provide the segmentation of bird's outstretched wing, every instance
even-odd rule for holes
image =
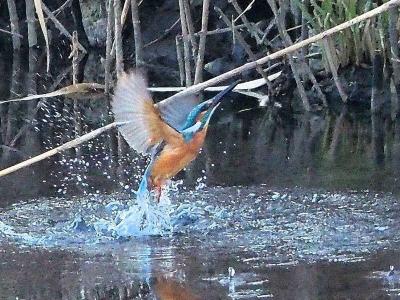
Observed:
[[[157,103],[156,106],[159,110],[162,118],[164,120],[169,124],[176,129],[180,131],[182,130],[186,122],[187,117],[194,107],[199,104],[198,101],[198,97],[195,95],[189,95],[187,96],[175,96],[162,101]]]
[[[147,89],[147,83],[142,74],[136,71],[129,74],[122,75],[116,86],[112,103],[112,108],[116,122],[128,122],[120,126],[119,130],[129,145],[137,151],[144,154],[148,154],[153,146],[163,141],[173,144],[183,142],[182,135],[169,125],[160,114],[160,109],[154,103]]]

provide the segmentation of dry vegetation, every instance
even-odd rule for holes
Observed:
[[[393,85],[397,92],[400,92],[400,77],[398,38],[398,8],[399,0],[388,1],[379,7],[374,1],[332,0],[323,1],[307,0],[280,1],[266,0],[273,17],[258,23],[251,22],[246,16],[253,8],[255,1],[248,1],[247,5],[242,6],[235,0],[229,0],[229,13],[213,6],[213,1],[203,0],[199,26],[194,22],[195,16],[201,11],[194,11],[190,0],[179,0],[178,20],[155,40],[144,45],[140,19],[146,17],[140,14],[140,0],[108,0],[106,5],[107,11],[107,35],[104,66],[105,78],[104,85],[93,83],[82,84],[78,82],[76,74],[80,61],[88,51],[87,37],[68,31],[57,17],[58,11],[71,9],[75,18],[81,14],[76,12],[78,0],[68,0],[55,11],[51,11],[42,0],[25,0],[26,18],[28,29],[27,37],[21,36],[20,23],[24,21],[19,19],[15,0],[7,0],[9,15],[10,31],[2,30],[11,35],[13,48],[17,50],[21,48],[25,38],[30,49],[37,46],[40,34],[44,37],[47,66],[48,70],[52,58],[50,54],[50,44],[47,27],[50,21],[70,41],[71,49],[72,68],[67,72],[72,72],[72,85],[43,95],[32,96],[0,102],[3,111],[2,130],[7,130],[4,124],[11,124],[3,118],[11,118],[14,111],[12,102],[23,100],[42,99],[37,104],[38,108],[43,98],[61,95],[98,94],[100,90],[108,96],[112,90],[113,82],[125,70],[122,31],[129,30],[133,32],[134,42],[135,65],[139,67],[147,66],[143,56],[144,47],[155,44],[165,38],[176,25],[180,23],[182,34],[175,36],[178,65],[173,67],[179,70],[181,84],[189,88],[179,94],[198,92],[238,75],[246,71],[255,69],[264,80],[265,86],[255,92],[248,90],[248,95],[262,99],[266,98],[273,104],[274,86],[264,68],[265,63],[285,62],[289,64],[304,111],[312,111],[316,106],[328,108],[329,104],[325,93],[321,86],[321,79],[332,78],[342,102],[348,102],[349,96],[346,88],[347,84],[341,76],[341,70],[349,66],[364,67],[372,66],[376,78],[384,78]],[[207,37],[212,34],[223,34],[229,31],[233,40],[241,45],[247,54],[247,63],[213,78],[203,81]],[[376,79],[371,99],[371,110],[377,112],[382,108],[377,89],[382,88],[379,79]],[[209,28],[209,17],[211,13],[215,14],[226,24],[225,28]],[[77,120],[75,126],[77,138],[81,135],[79,102],[75,99],[73,108]],[[316,70],[310,62],[321,56],[322,70]],[[9,144],[13,137],[3,135],[3,144]],[[125,24],[131,11],[131,28],[126,29]],[[310,91],[315,91],[317,101],[310,99]],[[273,48],[273,42],[279,40],[280,49]],[[274,30],[278,33],[276,38],[270,38]],[[122,141],[118,140],[118,148],[123,148]],[[292,27],[288,29],[289,19]],[[244,84],[243,89],[249,88]]]

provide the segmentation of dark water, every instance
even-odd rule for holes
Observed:
[[[128,205],[146,162],[125,148],[121,156],[115,148],[115,133],[107,133],[75,150],[69,151],[0,179],[0,299],[164,299],[364,299],[400,299],[399,275],[388,276],[389,266],[400,269],[398,184],[400,155],[400,121],[388,112],[373,116],[354,108],[343,108],[327,113],[304,114],[290,113],[283,109],[259,108],[253,99],[233,96],[219,112],[210,128],[205,147],[195,162],[176,179],[183,181],[170,195],[174,233],[156,237],[145,237],[123,240],[100,234],[96,225],[99,220],[114,217],[104,210],[110,202],[123,206]],[[78,115],[73,109],[73,100],[58,97],[41,101],[40,108],[36,112],[37,102],[0,106],[1,148],[0,164],[2,168],[66,142],[76,136]],[[43,73],[43,56],[31,51],[12,58],[3,54],[0,64],[4,79],[0,87],[1,99],[13,98],[20,94],[41,93],[72,83],[67,63],[52,67],[50,75]],[[106,99],[82,100],[79,104],[82,120],[78,127],[82,134],[109,122]],[[103,82],[98,55],[89,56],[81,75],[87,82]],[[235,274],[231,279],[228,274],[228,267],[234,268]],[[84,222],[73,222],[83,216]]]

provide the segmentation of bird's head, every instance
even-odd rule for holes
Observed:
[[[225,96],[235,88],[235,86],[242,80],[237,80],[212,98],[197,105],[190,113],[187,118],[182,132],[186,141],[192,140],[191,139],[195,133],[202,130],[207,127],[213,114],[218,107]]]

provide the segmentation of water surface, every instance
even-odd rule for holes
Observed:
[[[115,132],[104,134],[77,149],[66,152],[0,179],[0,299],[204,299],[399,299],[399,205],[398,190],[400,146],[399,119],[388,113],[372,116],[351,108],[343,108],[327,113],[302,114],[276,108],[259,108],[257,101],[233,95],[223,106],[211,124],[205,147],[197,160],[178,176],[169,194],[172,227],[161,235],[127,239],[116,238],[104,225],[112,223],[119,211],[130,206],[146,160],[126,148],[115,149]],[[74,109],[73,100],[58,97],[29,103],[0,106],[2,144],[0,162],[2,168],[59,145],[81,134],[108,123],[107,99],[90,99],[79,102],[80,114]],[[62,66],[51,76],[40,72],[39,56],[33,51],[10,60],[13,65],[2,63],[8,79],[0,87],[1,98],[45,92],[70,83],[70,73],[60,77]],[[103,82],[102,72],[98,71],[98,56],[90,56],[82,74],[85,81]],[[395,274],[388,277],[389,265],[395,266]],[[235,270],[233,278],[228,275],[229,266]],[[25,65],[24,57],[30,58]]]

